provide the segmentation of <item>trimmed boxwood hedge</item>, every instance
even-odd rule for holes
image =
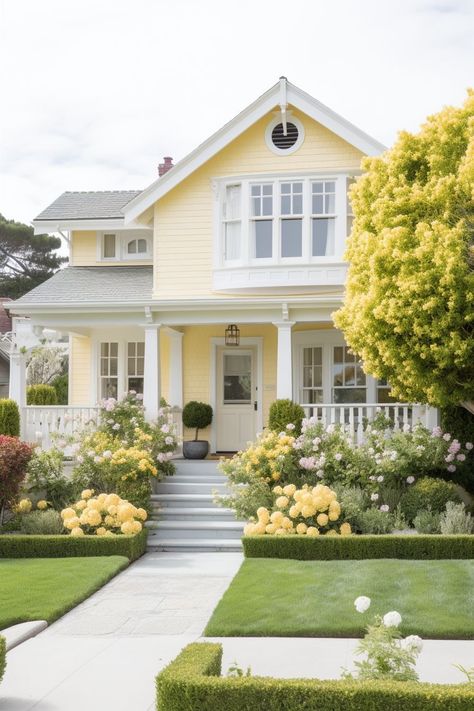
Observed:
[[[245,556],[249,558],[274,558],[304,560],[326,560],[341,559],[354,560],[385,558],[408,559],[474,559],[474,535],[357,535],[345,537],[312,537],[288,535],[286,536],[244,536],[242,540]]]
[[[89,535],[81,537],[72,537],[68,535],[0,535],[0,558],[51,558],[97,556],[118,555],[124,556],[133,561],[140,557],[146,550],[147,530],[143,529],[138,535],[123,535],[112,537],[100,537]]]
[[[1,682],[5,671],[6,665],[6,641],[4,637],[0,635],[0,684]]]
[[[474,708],[474,689],[472,685],[447,685],[392,681],[380,682],[338,681],[310,679],[279,679],[268,677],[221,677],[222,645],[212,643],[194,643],[187,646],[156,678],[158,711],[215,711],[220,708],[229,711],[294,711],[301,709],[308,711],[356,711],[399,711],[404,708],[413,711],[467,711]]]

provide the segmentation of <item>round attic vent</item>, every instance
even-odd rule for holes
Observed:
[[[284,127],[282,123],[278,123],[273,129],[271,138],[274,146],[281,150],[287,150],[295,145],[299,136],[299,132],[297,126],[293,123],[288,122],[286,136],[284,132]]]

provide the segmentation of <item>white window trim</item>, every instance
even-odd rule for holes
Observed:
[[[304,126],[296,117],[292,116],[291,112],[287,112],[287,123],[291,123],[295,125],[298,130],[298,139],[292,147],[285,149],[281,149],[274,145],[272,139],[272,132],[276,126],[282,123],[281,114],[279,113],[267,126],[265,132],[265,141],[268,148],[275,154],[281,156],[287,156],[297,151],[303,143],[305,138]]]
[[[212,182],[215,198],[214,221],[214,269],[246,267],[284,266],[289,265],[315,265],[342,262],[345,249],[347,225],[347,187],[348,173],[329,172],[321,173],[314,173],[279,175],[260,174],[245,178],[224,178]],[[333,255],[312,256],[312,212],[311,183],[320,181],[335,181],[335,231]],[[303,182],[303,240],[301,257],[281,257],[281,220],[289,217],[281,214],[281,184],[289,182]],[[254,258],[253,247],[251,205],[251,185],[273,183],[273,256],[269,258]],[[227,187],[232,185],[241,185],[241,249],[240,258],[236,260],[225,260],[225,238],[223,214],[223,207]]]
[[[144,234],[143,230],[105,230],[97,232],[97,261],[108,263],[119,262],[148,261],[152,259],[153,243],[153,233]],[[104,234],[115,234],[116,238],[116,252],[115,257],[104,257]],[[128,242],[139,239],[145,239],[147,243],[147,249],[146,253],[129,254],[127,251]]]
[[[93,338],[91,372],[92,394],[92,401],[98,403],[101,398],[101,384],[100,363],[101,343],[107,342],[109,343],[113,342],[118,343],[118,355],[117,386],[119,400],[128,390],[127,348],[129,342],[144,342],[144,339],[131,336],[125,339],[105,332],[102,337],[97,335]]]

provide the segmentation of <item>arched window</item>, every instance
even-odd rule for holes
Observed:
[[[146,239],[142,238],[138,238],[129,241],[127,245],[127,255],[146,255],[148,251],[148,244]]]

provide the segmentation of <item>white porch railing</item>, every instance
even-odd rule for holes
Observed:
[[[21,415],[22,429],[21,436],[27,442],[35,443],[45,449],[50,449],[53,444],[51,434],[66,435],[71,435],[91,422],[97,422],[99,411],[99,407],[55,406],[27,406],[22,409]]]
[[[402,430],[406,426],[412,426],[418,422],[430,429],[437,425],[438,419],[438,411],[434,408],[418,404],[398,403],[376,404],[366,403],[330,404],[309,404],[301,403],[307,417],[314,417],[325,425],[336,424],[343,425],[345,430],[355,442],[360,443],[364,440],[364,425],[378,414],[382,413],[392,421],[394,430]]]

